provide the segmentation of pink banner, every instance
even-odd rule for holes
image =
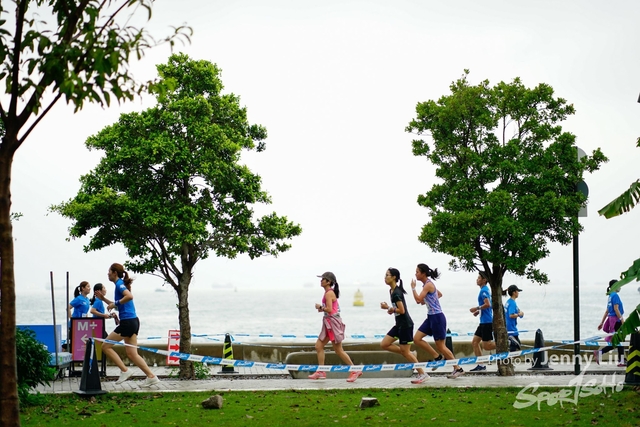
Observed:
[[[71,318],[71,327],[72,361],[83,361],[84,359],[86,348],[86,341],[90,338],[103,338],[104,319],[100,318]]]

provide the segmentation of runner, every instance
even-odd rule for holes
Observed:
[[[431,279],[436,280],[440,275],[437,269],[433,270],[426,264],[421,263],[417,265],[416,272],[416,279],[422,283],[422,288],[419,294],[416,290],[416,280],[412,279],[411,286],[413,295],[416,302],[427,306],[427,317],[418,329],[413,338],[415,344],[422,348],[433,356],[435,361],[442,360],[443,356],[447,360],[451,360],[455,359],[454,354],[445,346],[446,332],[446,318],[440,306],[439,299],[442,295],[440,291],[436,289],[435,285]],[[447,377],[454,379],[464,374],[464,370],[458,365],[454,365],[453,372]],[[438,352],[431,347],[427,342],[422,339],[427,336],[433,336]],[[430,377],[426,373],[411,381],[415,384],[420,384]],[[438,368],[432,368],[433,371]]]
[[[351,366],[354,365],[348,354],[344,350],[341,343],[344,339],[344,334],[345,326],[339,314],[340,310],[338,300],[340,294],[339,287],[336,277],[332,272],[326,272],[319,276],[321,278],[320,285],[324,290],[324,294],[322,300],[322,304],[315,304],[316,311],[323,313],[322,328],[315,345],[315,349],[317,353],[318,365],[324,365],[325,361],[325,355],[324,348],[327,343],[331,341],[334,351],[344,363]],[[322,371],[317,371],[307,377],[314,380],[326,379],[326,373]],[[354,382],[362,375],[362,371],[351,371],[349,376],[346,382]]]
[[[404,296],[406,292],[403,287],[402,281],[400,277],[400,272],[394,268],[389,268],[386,272],[384,281],[390,288],[390,294],[391,306],[386,302],[381,302],[380,307],[390,315],[394,315],[395,319],[395,326],[386,334],[381,343],[381,349],[400,354],[409,361],[414,363],[418,363],[416,356],[410,351],[413,334],[413,322],[408,312]],[[429,377],[422,368],[417,368],[418,374],[418,378],[411,383],[419,384],[423,382]],[[397,339],[400,345],[394,344]]]
[[[598,330],[602,330],[607,333],[612,333],[617,331],[625,320],[623,318],[624,310],[622,302],[617,292],[609,292],[611,288],[617,281],[615,279],[610,281],[607,288],[608,296],[607,308],[604,314],[601,322],[598,326]],[[599,364],[603,354],[613,350],[614,346],[609,345],[599,350],[594,350],[594,359],[598,365]],[[619,361],[617,365],[619,367],[626,367],[624,352],[624,347],[618,345],[618,355]],[[611,341],[611,336],[608,336],[604,338],[609,344]]]
[[[488,284],[488,277],[486,273],[480,272],[477,278],[476,284],[481,288],[478,297],[478,306],[470,308],[470,312],[475,316],[480,316],[480,323],[472,339],[472,347],[476,356],[482,356],[482,349],[488,351],[492,350],[496,348],[495,342],[493,340],[493,333],[492,326],[493,316],[491,302],[491,294]],[[472,372],[485,371],[487,367],[479,363],[476,367],[470,370]],[[482,343],[482,348],[480,346]]]

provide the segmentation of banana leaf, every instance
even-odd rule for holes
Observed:
[[[640,180],[638,180],[631,184],[630,188],[618,197],[598,211],[599,215],[603,215],[606,219],[621,215],[631,210],[634,206],[640,202]]]
[[[611,337],[611,343],[613,346],[617,346],[626,339],[627,335],[635,332],[636,328],[640,327],[640,303],[631,314],[627,316],[627,319],[623,323],[616,333]]]
[[[621,279],[613,285],[607,294],[614,292],[618,292],[621,287],[635,280],[637,281],[640,280],[640,259],[636,259],[633,263],[629,269],[625,272],[621,273]]]

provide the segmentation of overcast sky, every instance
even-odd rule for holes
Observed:
[[[627,268],[639,255],[637,226],[640,209],[610,221],[598,216],[596,212],[640,177],[640,149],[634,145],[640,133],[640,54],[640,1],[447,1],[256,1],[156,0],[151,28],[156,35],[166,34],[170,25],[190,24],[194,31],[192,43],[176,50],[219,65],[226,91],[240,96],[251,123],[262,124],[268,130],[267,151],[242,157],[272,196],[273,204],[259,213],[274,211],[301,225],[304,233],[292,241],[293,248],[283,255],[250,261],[245,255],[233,260],[210,258],[197,264],[193,286],[265,286],[294,290],[306,283],[318,284],[315,276],[331,269],[341,284],[381,285],[386,268],[397,267],[408,280],[418,262],[443,270],[441,284],[473,288],[476,274],[449,272],[447,255],[435,253],[416,239],[429,216],[415,201],[434,184],[434,167],[423,157],[414,157],[405,127],[415,115],[415,104],[449,94],[449,84],[469,68],[471,84],[487,78],[493,84],[519,77],[528,88],[544,82],[575,106],[576,112],[562,127],[576,135],[579,147],[589,153],[599,146],[610,160],[600,171],[585,177],[590,190],[588,217],[580,219],[585,229],[580,238],[581,283],[585,285],[603,284]],[[84,140],[117,120],[120,113],[146,109],[154,103],[137,101],[109,108],[89,106],[75,116],[71,107],[59,104],[36,129],[15,156],[12,185],[13,211],[25,214],[14,226],[17,293],[44,289],[52,270],[59,285],[69,270],[72,283],[105,281],[108,265],[127,260],[121,245],[86,255],[81,248],[88,240],[65,241],[70,222],[48,211],[48,207],[74,197],[79,187],[79,177],[94,168],[102,154],[85,149]],[[550,276],[552,286],[572,285],[572,246],[551,245],[551,255],[538,266]],[[156,64],[166,62],[170,49],[160,46],[132,67],[138,80],[154,78]],[[156,288],[163,282],[150,276],[138,276],[139,287]],[[525,280],[518,279],[521,286],[533,286]]]

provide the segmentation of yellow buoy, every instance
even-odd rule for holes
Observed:
[[[358,289],[354,296],[354,301],[353,305],[356,306],[364,306],[364,303],[363,296],[362,292]]]

